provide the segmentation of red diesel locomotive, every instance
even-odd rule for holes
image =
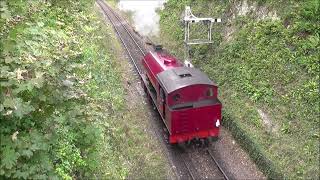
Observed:
[[[221,113],[222,105],[218,99],[218,86],[213,82],[202,72],[195,68],[186,67],[174,57],[166,53],[160,48],[154,51],[151,51],[142,59],[142,63],[144,70],[142,77],[147,91],[157,108],[169,132],[169,142],[173,144],[187,142],[194,139],[200,139],[207,140],[210,138],[217,138],[219,134],[219,129],[221,122]]]

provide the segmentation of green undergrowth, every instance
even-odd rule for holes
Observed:
[[[11,0],[1,2],[0,36],[1,40],[0,45],[1,52],[0,57],[0,155],[1,159],[0,170],[0,178],[19,179],[124,179],[129,177],[133,168],[137,168],[141,174],[159,176],[164,168],[161,156],[155,155],[155,145],[145,145],[153,140],[136,126],[138,119],[131,118],[125,100],[126,95],[122,82],[122,75],[123,71],[116,56],[112,55],[112,49],[116,48],[112,29],[104,24],[100,15],[96,13],[93,0],[84,0],[80,1],[70,0],[65,1],[53,0],[35,0],[29,1]],[[153,175],[150,169],[159,169]],[[134,148],[129,144],[136,141]],[[133,133],[128,135],[128,129]],[[155,160],[151,164],[148,160]]]
[[[224,106],[224,123],[248,151],[263,172],[270,178],[276,178],[303,179],[307,178],[318,179],[319,175],[319,57],[319,2],[315,0],[301,1],[243,1],[224,2],[220,1],[187,1],[170,0],[166,3],[165,10],[160,12],[161,38],[166,48],[179,57],[183,58],[183,28],[180,21],[185,5],[190,5],[195,15],[201,17],[209,16],[222,19],[223,23],[214,25],[214,44],[210,46],[203,46],[193,47],[191,51],[193,63],[205,71],[219,86],[220,97]],[[193,28],[194,35],[204,30]]]

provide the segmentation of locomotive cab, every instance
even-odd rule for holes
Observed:
[[[157,79],[159,83],[158,109],[170,133],[170,137],[169,139],[170,143],[178,143],[198,138],[217,137],[219,133],[219,128],[221,121],[221,104],[217,97],[217,86],[203,73],[195,68],[185,67],[177,67],[179,68],[169,69],[162,72],[157,75]]]

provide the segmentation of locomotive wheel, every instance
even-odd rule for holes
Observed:
[[[209,142],[208,138],[202,138],[204,139],[200,139],[200,146],[204,148],[210,147],[209,146]]]
[[[191,147],[192,143],[191,140],[189,140],[185,142],[185,144],[187,148]]]
[[[200,139],[200,146],[203,147],[204,147],[205,144],[205,140],[204,139]]]
[[[148,94],[148,92],[147,88],[145,84],[143,84],[143,88],[145,93]]]
[[[179,143],[177,143],[177,146],[182,149],[185,149],[186,148],[186,144],[183,142]]]
[[[208,138],[205,138],[204,141],[204,147],[206,148],[210,146],[210,142]]]
[[[202,144],[202,139],[196,138],[194,139],[196,147],[202,147],[202,146],[203,142]]]

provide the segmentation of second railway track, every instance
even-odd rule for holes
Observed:
[[[128,55],[136,70],[141,79],[143,71],[138,61],[145,56],[146,50],[143,46],[141,40],[137,40],[137,35],[133,34],[126,21],[122,19],[119,15],[102,0],[97,0],[97,3],[100,7],[111,23]],[[188,173],[183,175],[178,175],[178,178],[182,179],[186,179],[186,176],[193,180],[198,179],[203,179],[200,174],[201,173],[192,162],[192,158],[191,158],[189,153],[184,151],[178,150],[172,147],[172,150],[176,150],[175,155],[179,156],[180,162],[184,167],[185,171]],[[210,158],[217,168],[221,174],[218,179],[224,179],[229,180],[227,175],[218,162],[209,150],[207,150],[203,156],[209,156]],[[170,148],[167,144],[167,148],[171,149]],[[162,141],[165,143],[167,142],[164,140]]]
[[[207,148],[206,152],[214,162],[217,167],[222,174],[222,175],[225,180],[229,180],[229,178],[227,174],[219,163],[216,159],[212,154],[210,150],[208,149]]]
[[[178,147],[178,151],[185,166],[191,179],[195,180],[196,179],[221,179],[228,180],[230,179],[227,173],[222,167],[214,156],[210,149],[201,147],[193,146],[194,147],[190,147],[184,148]]]

